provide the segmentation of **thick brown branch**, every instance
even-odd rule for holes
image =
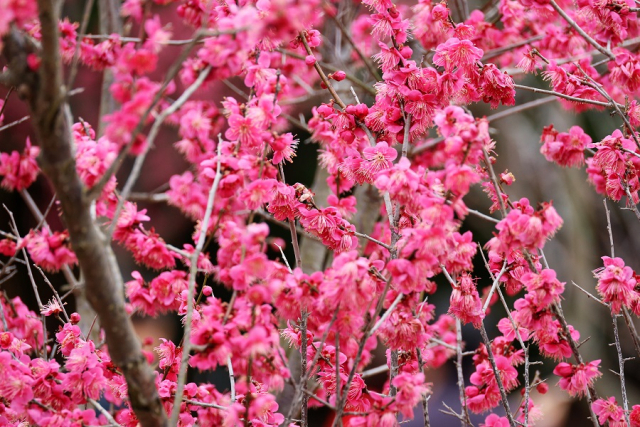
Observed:
[[[166,426],[167,420],[155,386],[154,375],[142,354],[140,345],[124,307],[122,276],[109,244],[95,224],[90,213],[91,202],[77,173],[73,151],[70,117],[66,103],[66,94],[62,86],[62,75],[58,36],[58,11],[51,0],[38,0],[42,37],[41,65],[37,74],[27,66],[26,58],[29,53],[38,53],[25,36],[14,28],[4,39],[3,55],[7,58],[12,83],[18,88],[18,92],[29,104],[37,138],[41,149],[40,165],[51,181],[60,201],[65,222],[68,227],[72,247],[75,252],[86,283],[87,298],[94,308],[106,333],[106,340],[113,363],[121,369],[127,382],[131,406],[142,426]]]

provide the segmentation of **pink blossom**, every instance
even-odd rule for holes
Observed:
[[[601,360],[595,360],[586,364],[574,365],[563,362],[557,365],[553,372],[556,375],[561,377],[559,384],[562,389],[567,391],[572,396],[576,395],[581,396],[586,394],[590,386],[591,388],[596,377],[603,375],[597,370]]]
[[[556,162],[562,166],[574,167],[584,164],[584,151],[591,143],[591,139],[579,126],[573,126],[568,133],[559,133],[553,129],[553,125],[544,129],[541,139],[542,144],[541,152],[547,160]]]
[[[68,232],[56,232],[52,233],[48,227],[44,227],[37,231],[32,230],[24,239],[24,244],[33,260],[37,264],[47,271],[55,271],[60,270],[63,266],[76,264],[77,260],[75,255],[70,248]]]
[[[428,391],[428,387],[425,383],[424,374],[420,373],[414,375],[406,373],[400,373],[392,381],[393,386],[397,389],[395,404],[404,417],[411,418],[413,415],[413,409],[416,404],[421,401],[422,395]]]
[[[485,418],[485,422],[482,424],[480,424],[480,427],[507,427],[510,425],[509,420],[505,417],[499,417],[498,415],[494,414],[490,414]]]
[[[637,297],[637,292],[635,291],[636,281],[633,270],[625,264],[621,258],[611,258],[603,255],[604,267],[594,271],[594,275],[598,280],[597,290],[605,302],[611,303],[611,308],[614,313],[619,313],[622,306],[630,306],[632,301]]]
[[[554,302],[560,301],[559,300],[560,295],[564,292],[564,283],[557,280],[555,271],[550,269],[544,269],[538,275],[530,272],[525,274],[521,277],[521,280],[531,297],[531,301],[538,306],[542,308],[548,306]]]
[[[497,108],[500,103],[504,105],[515,105],[515,92],[513,79],[507,74],[502,72],[493,64],[487,64],[482,68],[481,75],[481,85],[483,93],[483,101],[490,104],[492,108]]]
[[[463,274],[458,283],[453,288],[450,299],[450,304],[449,313],[457,317],[464,324],[472,322],[475,327],[479,328],[485,315],[482,309],[482,301],[480,300],[476,285],[472,277],[467,274]]]
[[[455,66],[459,67],[468,68],[475,64],[476,61],[480,60],[483,54],[482,50],[474,46],[472,42],[468,40],[463,40],[453,37],[436,47],[436,52],[433,58],[433,62],[437,65],[445,68],[446,71],[452,71]]]
[[[5,153],[0,153],[0,175],[4,176],[1,185],[9,191],[17,190],[19,191],[27,188],[36,180],[39,170],[36,160],[40,152],[40,148],[36,146],[32,146],[29,138],[27,138],[24,151],[21,153],[14,151],[9,154]]]
[[[56,316],[63,312],[63,307],[60,306],[57,299],[52,299],[47,304],[43,306],[41,313],[46,316],[56,315]]]
[[[610,427],[625,427],[627,425],[623,408],[617,405],[615,397],[610,397],[607,399],[599,399],[592,403],[593,410],[598,418],[599,423],[603,426],[606,422]]]
[[[640,405],[634,405],[631,410],[630,417],[631,427],[640,427]]]

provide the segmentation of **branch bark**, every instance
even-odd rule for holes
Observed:
[[[31,111],[37,139],[41,148],[40,166],[51,182],[58,196],[73,248],[85,280],[87,297],[98,315],[106,334],[106,340],[113,363],[122,371],[127,381],[130,403],[142,426],[167,426],[167,420],[155,384],[155,376],[142,354],[140,345],[124,307],[122,276],[110,245],[91,217],[90,210],[91,202],[76,170],[71,130],[71,118],[66,99],[67,93],[62,84],[62,73],[58,31],[59,11],[53,0],[38,0],[39,16],[42,34],[41,51],[23,34],[14,27],[4,38],[3,54],[8,63],[7,81],[18,88],[18,92],[28,103]],[[30,69],[27,64],[28,54],[40,54],[41,64],[37,72]]]

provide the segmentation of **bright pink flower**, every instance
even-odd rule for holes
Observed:
[[[70,323],[66,323],[60,331],[56,333],[56,339],[60,345],[60,352],[65,356],[69,356],[70,352],[77,346],[81,344],[84,341],[80,338],[81,336],[81,332],[79,327]]]
[[[180,303],[177,297],[179,295],[188,288],[187,273],[183,271],[174,270],[163,272],[149,283],[149,293],[154,299],[156,303],[166,310],[178,310]]]
[[[512,323],[509,318],[502,318],[498,323],[498,329],[504,336],[507,340],[512,341],[516,340],[518,338]],[[523,341],[527,341],[529,337],[529,330],[516,324],[518,333]]]
[[[0,254],[11,257],[12,255],[13,257],[16,252],[16,248],[17,246],[15,241],[10,239],[4,239],[0,240]]]
[[[60,306],[57,299],[51,299],[48,304],[44,305],[42,310],[41,311],[42,314],[46,316],[56,315],[56,316],[63,312],[63,307]]]
[[[39,168],[37,164],[36,159],[40,152],[40,148],[36,146],[32,146],[29,138],[27,138],[24,151],[21,153],[14,151],[9,154],[5,153],[0,153],[0,175],[4,176],[1,185],[9,191],[26,189],[35,181],[39,172]]]
[[[363,150],[363,155],[364,159],[360,164],[360,169],[355,173],[362,176],[364,182],[371,182],[376,176],[378,172],[388,169],[392,166],[392,162],[397,156],[397,151],[394,149],[389,147],[386,142],[380,142],[374,147],[368,147]]]
[[[228,118],[229,128],[225,134],[225,138],[236,141],[240,144],[247,147],[257,147],[263,140],[263,133],[257,125],[251,118],[242,116],[238,114],[233,114]]]
[[[591,388],[596,377],[603,375],[597,370],[601,360],[595,360],[586,364],[574,365],[563,362],[557,365],[553,372],[556,375],[561,377],[559,384],[562,389],[567,391],[572,396],[576,395],[581,396],[586,394],[590,386]]]
[[[521,280],[527,290],[531,296],[531,301],[538,306],[542,308],[549,306],[551,303],[559,301],[559,297],[563,293],[565,283],[557,280],[555,271],[550,269],[545,269],[540,272],[540,274],[528,273],[522,276]]]
[[[607,399],[599,399],[592,403],[593,410],[598,418],[599,423],[604,426],[607,422],[610,427],[626,427],[627,425],[623,408],[617,405],[616,399],[612,396]]]
[[[68,232],[54,232],[53,235],[48,227],[44,227],[37,231],[32,230],[24,239],[24,243],[28,251],[34,262],[46,270],[51,272],[60,270],[65,265],[71,265],[76,264],[77,260],[75,255],[70,248]]]
[[[487,64],[482,69],[481,74],[481,84],[483,95],[483,101],[490,104],[492,108],[497,108],[501,102],[504,105],[515,105],[515,96],[514,81],[506,72],[502,72],[493,64]]]
[[[105,376],[104,378],[102,367],[95,352],[95,348],[93,342],[89,341],[73,349],[70,353],[66,361],[65,366],[68,372],[63,378],[62,385],[65,389],[70,391],[72,400],[77,403],[84,403],[88,399],[99,399],[102,390],[106,387],[107,383]]]
[[[488,242],[486,246],[492,251],[499,253],[509,254],[514,250],[528,249],[529,250],[536,250],[543,247],[546,240],[552,236],[562,224],[562,220],[553,207],[549,204],[544,204],[539,212],[535,212],[527,199],[524,198],[515,204],[516,208],[511,210],[506,217],[495,226],[499,230],[499,234]]]
[[[465,393],[467,397],[467,403],[469,407],[469,410],[475,413],[482,413],[497,406],[500,402],[501,398],[500,392],[496,383],[492,385],[479,387],[475,386],[469,386],[465,388]]]
[[[445,70],[451,72],[454,67],[470,68],[478,61],[482,58],[483,54],[482,50],[474,46],[472,42],[468,40],[463,40],[453,37],[436,47],[436,52],[433,58],[433,62],[437,65],[445,68]]]
[[[420,402],[423,394],[427,393],[429,389],[425,382],[424,374],[420,372],[419,374],[400,373],[393,379],[392,384],[397,390],[396,398],[395,402],[397,410],[402,413],[405,418],[413,418],[413,409],[418,402]]]
[[[592,140],[580,127],[576,126],[571,127],[569,133],[559,133],[551,126],[545,127],[541,139],[543,145],[540,150],[547,160],[554,161],[560,165],[570,167],[581,166],[584,162],[584,150],[591,144]]]
[[[507,427],[510,425],[509,420],[505,417],[499,417],[498,415],[494,414],[490,414],[485,418],[485,422],[482,424],[480,424],[480,427]]]
[[[605,302],[610,303],[612,311],[617,314],[623,306],[630,306],[632,301],[637,297],[637,292],[635,291],[636,281],[633,270],[625,264],[621,258],[611,258],[603,255],[604,267],[594,271],[594,275],[598,280],[597,290]]]
[[[266,203],[270,203],[276,195],[274,190],[277,185],[277,181],[273,179],[260,179],[255,181],[254,181],[247,185],[239,196],[239,200],[243,201],[249,210],[256,210]]]
[[[631,427],[640,427],[640,405],[634,405],[630,414],[630,417]]]
[[[293,157],[295,157],[295,150],[297,149],[298,141],[294,139],[293,134],[289,133],[285,133],[277,136],[270,140],[269,145],[273,151],[274,155],[272,161],[274,164],[278,164],[285,160],[289,162],[293,162]]]
[[[453,288],[450,299],[450,304],[449,313],[460,319],[463,324],[471,322],[476,328],[480,327],[481,323],[485,316],[485,314],[482,309],[482,302],[478,293],[476,284],[471,276],[465,273],[461,277],[459,281]]]
[[[180,365],[182,353],[182,347],[176,348],[176,345],[172,342],[163,338],[160,338],[161,344],[153,350],[157,351],[159,364],[158,367],[166,373],[165,376],[167,380],[176,381]]]
[[[137,229],[132,232],[127,238],[123,245],[131,251],[136,262],[144,264],[153,269],[160,269],[173,268],[175,265],[175,254],[169,251],[164,241],[153,230],[148,232]]]

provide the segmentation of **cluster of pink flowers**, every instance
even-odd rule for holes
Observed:
[[[436,369],[463,350],[458,336],[462,323],[482,330],[503,289],[516,300],[498,323],[499,334],[473,351],[474,371],[462,391],[469,410],[478,414],[499,406],[503,396],[520,388],[519,371],[529,355],[522,346],[536,345],[543,357],[553,359],[560,387],[574,397],[592,396],[601,361],[582,362],[576,349],[580,333],[565,321],[560,306],[565,285],[543,259],[542,250],[564,222],[550,201],[533,208],[527,198],[512,200],[505,190],[516,178],[507,171],[494,174],[495,149],[487,118],[474,117],[466,106],[483,101],[491,107],[515,105],[516,81],[504,69],[539,70],[564,107],[577,111],[607,106],[624,107],[625,126],[595,144],[580,126],[561,133],[551,125],[542,130],[541,152],[547,160],[569,167],[586,166],[586,174],[598,193],[632,205],[639,202],[640,145],[634,127],[640,124],[640,107],[634,99],[640,88],[640,56],[623,43],[640,34],[632,0],[608,2],[530,0],[497,2],[497,23],[480,11],[450,10],[447,4],[420,0],[412,8],[385,0],[366,0],[350,26],[351,60],[375,79],[365,102],[343,96],[347,78],[356,85],[368,84],[345,70],[322,73],[323,25],[328,17],[343,19],[334,4],[315,0],[244,0],[225,2],[154,0],[169,10],[198,36],[193,53],[177,66],[177,79],[158,80],[158,67],[172,37],[171,27],[139,0],[125,0],[120,11],[128,26],[140,31],[141,39],[120,36],[78,37],[78,23],[58,22],[62,60],[113,73],[110,93],[120,106],[104,117],[105,133],[100,137],[84,120],[72,126],[76,170],[87,191],[104,183],[91,208],[107,236],[124,246],[138,264],[155,271],[148,279],[136,270],[125,288],[128,312],[148,316],[173,312],[189,324],[190,366],[201,370],[230,369],[234,372],[234,392],[220,391],[210,384],[186,383],[179,407],[179,425],[276,426],[292,420],[279,411],[274,394],[289,384],[304,390],[287,363],[293,351],[300,352],[314,385],[308,405],[335,407],[347,426],[396,426],[398,413],[407,419],[436,385],[426,383],[424,369]],[[20,301],[0,294],[0,424],[95,425],[112,422],[102,413],[80,407],[104,399],[114,406],[113,418],[124,427],[139,424],[127,398],[127,383],[121,370],[111,362],[106,346],[81,335],[78,314],[67,315],[57,298],[41,308],[41,315],[62,321],[53,341],[45,341],[41,319]],[[174,147],[188,165],[184,172],[167,177],[166,201],[195,223],[192,241],[176,249],[154,230],[147,210],[123,198],[115,176],[104,177],[122,149],[142,160],[152,145],[147,126],[160,118],[177,130]],[[67,231],[52,231],[46,224],[22,237],[7,234],[0,243],[0,253],[11,258],[25,248],[34,263],[51,273],[76,264]],[[638,276],[621,258],[603,257],[604,267],[595,271],[597,293],[615,316],[625,308],[640,316]],[[483,245],[462,224],[472,212],[465,198],[477,183],[488,195],[491,213],[500,211],[502,218],[495,221],[495,233],[484,245],[496,289],[480,289],[473,262]],[[329,250],[323,270],[309,272],[269,251],[284,245],[258,217],[267,217],[297,234],[297,225]],[[290,185],[282,167],[295,159],[299,142],[289,123],[308,129],[312,140],[320,144],[318,164],[327,171],[328,196],[322,198],[300,183]],[[24,191],[37,179],[39,148],[26,139],[24,150],[0,154],[1,185],[8,191]],[[184,346],[165,339],[155,348],[159,371],[155,380],[164,409],[171,414],[177,392]],[[0,37],[14,27],[38,41],[43,40],[34,0],[8,1],[0,7]],[[640,425],[640,404],[627,415],[612,397],[589,402],[601,423]],[[383,200],[370,235],[363,234],[355,193],[364,186]],[[381,342],[386,348],[390,380],[378,392],[368,385],[363,373]],[[223,81],[238,90],[220,102],[180,99],[180,87],[210,87]],[[308,121],[297,121],[296,104],[316,89],[331,89],[332,100],[313,107]],[[448,310],[438,310],[424,298],[435,293],[442,275],[452,284]],[[532,426],[541,412],[524,388],[525,397],[512,417]],[[611,54],[604,74],[591,61],[593,44]],[[187,272],[201,235],[208,241],[197,259],[195,284]],[[482,425],[490,427],[513,425],[511,418],[489,414]],[[217,296],[219,286],[233,293],[229,303]],[[37,70],[41,58],[31,55],[28,66]],[[567,11],[569,19],[556,13],[555,7]],[[211,215],[205,218],[212,189]]]
[[[24,150],[22,153],[15,151],[9,153],[0,153],[0,173],[3,177],[1,184],[4,188],[10,191],[17,190],[19,191],[28,188],[36,179],[40,171],[36,160],[41,148],[32,145],[29,138],[27,138]]]

